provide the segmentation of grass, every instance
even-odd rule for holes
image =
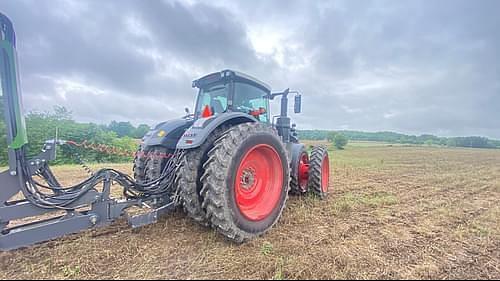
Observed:
[[[265,256],[267,256],[271,254],[273,250],[273,245],[269,242],[264,242],[261,249],[261,253]]]
[[[311,196],[291,197],[281,220],[268,234],[242,245],[230,244],[212,231],[198,226],[179,212],[162,219],[159,223],[134,231],[121,221],[105,229],[89,231],[26,249],[0,254],[0,278],[72,279],[94,279],[98,278],[119,279],[147,278],[180,279],[224,279],[237,278],[282,280],[303,278],[322,279],[333,278],[374,279],[496,279],[500,278],[500,181],[500,151],[487,150],[352,144],[344,150],[331,150],[331,195],[324,201]],[[55,168],[55,173],[69,183],[85,179],[85,172],[78,167],[62,166]],[[131,172],[131,165],[113,165],[113,168]]]
[[[370,208],[379,208],[392,205],[397,204],[398,200],[396,196],[383,192],[377,192],[372,194],[361,194],[347,193],[337,198],[336,202],[331,205],[332,210],[334,215],[348,214],[355,209]]]

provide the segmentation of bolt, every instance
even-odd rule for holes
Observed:
[[[92,225],[96,225],[98,221],[98,217],[97,215],[94,215],[90,216],[90,222]]]

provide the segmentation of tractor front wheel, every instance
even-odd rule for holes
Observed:
[[[233,127],[223,134],[215,143],[214,147],[208,154],[209,158],[205,164],[205,172],[201,180],[203,184],[202,194],[204,199],[203,205],[212,226],[230,240],[240,243],[265,233],[278,221],[285,206],[289,189],[289,167],[286,150],[281,141],[271,128],[259,123],[245,123]]]

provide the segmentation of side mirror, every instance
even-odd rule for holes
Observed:
[[[299,94],[295,96],[294,112],[297,113],[301,113],[301,94],[300,96]]]
[[[185,112],[188,116],[190,113],[190,111],[188,107],[185,107]]]

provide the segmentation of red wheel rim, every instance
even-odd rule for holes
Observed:
[[[329,182],[330,172],[329,163],[329,159],[328,155],[325,155],[322,162],[322,177],[321,188],[324,193],[328,192]]]
[[[300,160],[298,168],[298,180],[299,186],[302,192],[303,192],[307,191],[307,187],[309,178],[309,159],[307,153],[303,153],[300,158]]]
[[[261,144],[254,147],[248,151],[242,159],[236,174],[235,183],[235,193],[236,203],[242,215],[249,220],[254,221],[260,221],[268,217],[278,205],[282,193],[283,185],[283,171],[281,158],[275,149],[269,145],[265,144]]]

